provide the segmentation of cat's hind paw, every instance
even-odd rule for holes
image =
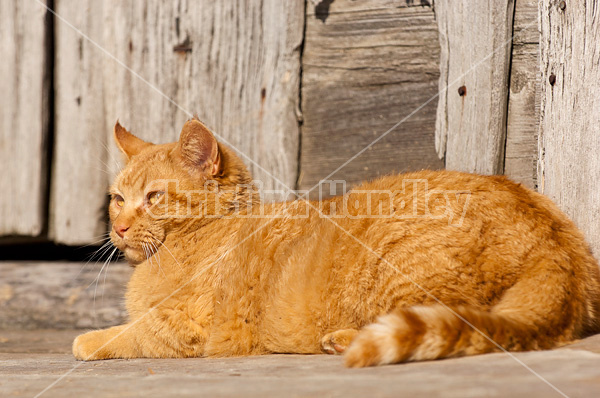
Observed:
[[[358,333],[358,331],[354,329],[343,329],[330,333],[326,334],[321,340],[321,349],[324,353],[334,355],[342,354],[350,344],[354,338]]]
[[[389,314],[378,318],[376,322],[366,326],[358,334],[348,349],[345,353],[345,362],[346,366],[355,368],[359,367],[376,366],[401,362],[402,360],[406,360],[409,352],[413,349],[417,339],[413,338],[409,327],[404,318],[396,314]]]

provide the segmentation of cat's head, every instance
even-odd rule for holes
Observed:
[[[134,264],[145,260],[158,249],[170,233],[181,233],[192,228],[199,228],[214,218],[239,210],[239,205],[247,202],[246,195],[247,190],[238,188],[251,184],[251,176],[244,164],[229,148],[217,142],[212,133],[199,120],[193,119],[184,124],[178,142],[156,145],[144,141],[130,133],[117,122],[114,129],[114,137],[117,145],[126,157],[126,167],[119,173],[110,189],[109,213],[112,226],[110,236],[113,244],[123,252],[128,260]]]

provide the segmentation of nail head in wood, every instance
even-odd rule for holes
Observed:
[[[184,41],[174,46],[173,49],[174,52],[183,53],[187,53],[192,51],[191,41],[190,41],[189,37],[186,37]]]
[[[566,2],[563,0],[564,1],[560,1],[558,5],[559,9],[563,11],[566,9]]]
[[[461,97],[466,95],[467,91],[466,86],[462,85],[464,86],[462,86],[458,88],[458,93],[460,97],[461,95]]]

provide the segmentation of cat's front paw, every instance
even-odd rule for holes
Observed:
[[[74,340],[72,350],[73,348],[73,354],[76,359],[85,361],[105,359],[109,357],[106,347],[108,340],[105,336],[105,330],[99,330],[86,333],[79,336]]]

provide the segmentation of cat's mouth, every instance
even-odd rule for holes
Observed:
[[[130,236],[120,237],[115,233],[111,233],[111,238],[113,245],[119,249],[123,253],[126,260],[133,266],[134,266],[147,260],[151,257],[158,251],[158,247],[161,243],[161,241],[153,237],[149,238],[139,238]]]
[[[126,242],[122,240],[117,244],[117,242],[115,245],[124,255],[126,259],[130,265],[134,266],[145,261],[155,253],[149,251],[149,249],[144,249],[143,245],[139,245],[139,246],[132,242]]]

